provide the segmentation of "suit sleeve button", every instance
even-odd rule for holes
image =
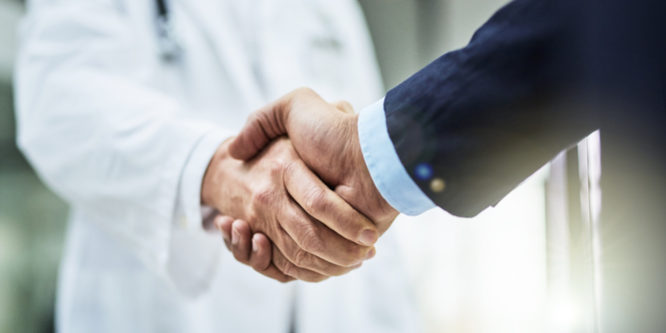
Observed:
[[[439,178],[434,178],[430,183],[430,189],[435,193],[439,193],[444,191],[446,187],[446,183],[443,179]]]

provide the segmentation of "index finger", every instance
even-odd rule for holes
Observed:
[[[293,278],[284,274],[271,262],[272,258],[272,246],[273,246],[266,236],[260,233],[255,233],[252,238],[252,253],[248,264],[259,273],[282,283],[288,282],[293,280]]]
[[[296,202],[310,215],[343,237],[353,242],[366,246],[371,246],[378,240],[378,232],[376,226],[366,217],[355,209],[333,191],[306,166],[302,161],[298,160],[290,164],[284,174],[284,182],[287,190]]]

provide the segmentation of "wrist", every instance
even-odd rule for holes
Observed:
[[[354,114],[346,119],[345,128],[347,135],[350,139],[348,142],[347,152],[346,156],[350,157],[349,165],[355,168],[351,170],[357,170],[358,172],[354,173],[350,173],[350,176],[354,176],[360,179],[370,179],[370,173],[363,156],[361,147],[359,134],[357,129],[359,118],[359,114]]]
[[[358,134],[363,157],[375,186],[386,202],[396,210],[409,215],[418,215],[433,207],[433,203],[423,192],[410,176],[398,154],[389,133],[383,99],[367,107],[360,112],[357,126]]]
[[[226,140],[221,144],[218,147],[215,153],[211,159],[204,174],[201,187],[201,202],[205,205],[218,208],[220,206],[218,201],[219,199],[224,176],[220,171],[224,169],[223,165],[228,162],[231,158],[228,147],[233,138],[231,138]]]
[[[350,172],[349,176],[355,178],[349,180],[347,184],[355,184],[353,187],[360,189],[362,193],[369,194],[368,198],[377,198],[372,206],[375,208],[371,217],[380,224],[384,222],[392,221],[400,213],[390,205],[385,199],[373,181],[370,171],[365,159],[361,146],[361,141],[358,130],[359,115],[354,113],[347,121],[345,127],[348,133],[348,137],[350,138],[346,155],[350,157],[349,165],[351,168],[347,170],[356,170],[356,172]]]

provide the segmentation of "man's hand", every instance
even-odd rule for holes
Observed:
[[[304,88],[293,92],[253,114],[240,134],[230,143],[229,152],[235,158],[247,160],[258,154],[274,139],[283,135],[288,135],[294,147],[307,166],[313,171],[344,199],[376,223],[380,233],[386,231],[398,213],[382,197],[373,183],[361,152],[357,129],[358,116],[354,114],[349,104],[345,102],[330,105],[310,89]]]
[[[271,262],[272,254],[272,245],[265,235],[258,233],[252,234],[251,230],[247,222],[240,220],[234,220],[232,217],[217,215],[213,222],[214,226],[221,232],[224,242],[228,250],[233,254],[235,259],[240,262],[251,267],[261,274],[278,281],[285,283],[295,279],[284,274],[275,267]]]
[[[228,143],[222,144],[209,165],[202,186],[202,203],[215,208],[222,214],[246,221],[253,233],[262,233],[272,240],[272,263],[276,270],[287,276],[307,281],[315,282],[323,280],[330,276],[341,275],[357,267],[364,260],[373,256],[375,251],[372,246],[379,236],[376,226],[362,214],[358,212],[329,188],[306,167],[287,138],[279,138],[273,142],[256,157],[246,162],[230,158],[227,149]]]

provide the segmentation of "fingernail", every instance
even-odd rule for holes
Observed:
[[[370,259],[374,257],[376,253],[376,251],[373,247],[368,253],[366,257],[366,260]]]
[[[256,234],[252,239],[252,252],[257,252],[258,250],[259,245],[258,244],[258,239]]]
[[[367,230],[362,231],[360,238],[360,242],[363,244],[367,246],[371,246],[372,245],[376,242],[378,237],[376,231],[369,229],[365,229]]]
[[[240,233],[239,232],[234,225],[233,227],[232,225],[232,229],[231,242],[233,245],[237,245],[239,241],[240,237]]]

